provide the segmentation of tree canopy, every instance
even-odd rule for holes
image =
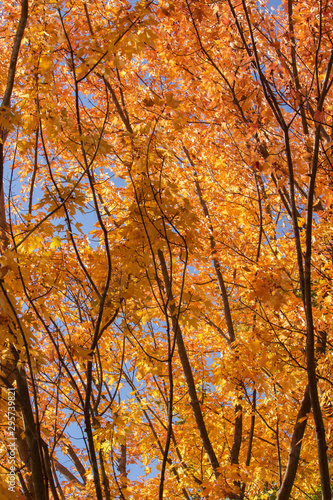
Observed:
[[[333,270],[333,3],[328,0],[285,0],[277,7],[264,0],[146,0],[136,3],[123,0],[6,0],[2,3],[0,91],[0,236],[1,454],[0,497],[11,499],[171,500],[176,499],[331,499],[330,470],[332,466]]]

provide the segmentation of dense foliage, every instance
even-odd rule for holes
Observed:
[[[14,499],[210,499],[331,499],[329,468],[332,462],[332,389],[333,129],[333,3],[328,0],[284,0],[276,10],[264,0],[196,0],[144,1],[135,5],[124,0],[21,0],[4,0],[1,22],[0,117],[1,258],[0,309],[2,450],[0,492],[3,498]],[[14,470],[15,488],[8,486],[9,473]]]

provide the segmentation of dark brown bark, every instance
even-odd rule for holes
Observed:
[[[105,500],[111,500],[110,493],[110,487],[108,478],[105,470],[104,461],[102,450],[100,450],[99,453],[99,459],[101,467],[102,482],[103,486]]]
[[[289,500],[291,492],[295,480],[301,452],[302,443],[307,423],[308,415],[311,409],[311,404],[309,391],[309,387],[307,385],[299,411],[297,415],[296,422],[294,427],[287,465],[282,483],[278,493],[277,500]]]
[[[6,88],[0,110],[1,114],[6,112],[10,106],[11,97],[14,86],[17,62],[20,48],[28,17],[28,0],[21,0],[21,12],[18,27],[16,32],[12,49],[7,79]],[[0,218],[1,238],[5,247],[8,243],[8,238],[6,234],[6,222],[4,198],[3,186],[4,166],[4,143],[6,139],[7,132],[3,126],[0,131],[0,208]]]
[[[60,500],[60,498],[57,491],[52,471],[51,461],[47,444],[43,441],[42,440],[43,455],[45,467],[45,472],[47,476],[50,487],[51,492],[54,500]]]
[[[69,481],[77,486],[82,488],[84,486],[68,469],[55,459],[53,459],[54,466],[57,471],[61,474]]]
[[[27,499],[32,499],[33,489],[33,484],[29,459],[29,451],[26,439],[24,435],[22,416],[22,411],[21,414],[21,418],[19,417],[15,425],[15,436],[17,449],[21,460],[24,465],[24,469],[29,472],[26,476],[26,482],[21,474],[20,478],[20,482],[25,485],[21,487],[27,492],[25,492]],[[16,379],[16,374],[15,361],[6,360],[6,363],[1,366],[4,376],[1,376],[1,380],[7,388],[13,388],[13,383]],[[17,411],[21,406],[20,394],[16,392],[16,399]]]
[[[299,77],[297,64],[296,43],[294,31],[293,12],[293,0],[288,0],[288,16],[289,24],[290,40],[290,44],[292,64],[292,70],[294,83],[295,87],[299,94],[300,98],[300,109],[303,131],[305,135],[309,134],[308,124],[307,123],[304,103],[304,99],[301,93],[302,89],[301,88]]]
[[[16,68],[17,64],[19,51],[26,25],[28,17],[28,0],[21,0],[21,11],[20,18],[17,30],[15,36],[11,56],[7,79],[7,83],[2,103],[2,107],[9,107],[15,79]]]
[[[168,272],[164,256],[162,251],[158,249],[158,255],[162,271],[164,285],[166,293],[169,298],[169,310],[179,356],[182,366],[188,390],[191,405],[201,440],[213,470],[215,477],[219,476],[218,467],[219,469],[219,463],[209,437],[202,413],[196,390],[191,366],[187,354],[181,331],[177,317],[177,312],[173,296]]]
[[[123,494],[127,487],[126,484],[127,477],[126,464],[127,457],[126,442],[125,444],[121,444],[120,449],[120,455],[118,459],[118,466],[117,466],[120,477],[120,487],[122,494]]]
[[[92,388],[92,361],[89,360],[87,363],[87,383],[86,396],[84,408],[84,419],[86,432],[87,436],[89,453],[89,457],[92,469],[94,481],[95,486],[96,496],[98,500],[103,500],[102,489],[98,464],[93,436],[93,431],[91,423],[91,407],[90,403]]]
[[[225,319],[227,326],[228,336],[227,340],[232,349],[232,344],[235,340],[235,335],[229,302],[228,294],[225,285],[219,260],[217,256],[217,251],[212,222],[207,204],[204,198],[193,161],[187,148],[183,146],[186,155],[194,171],[194,179],[196,190],[204,216],[207,220],[209,229],[210,246],[211,250],[214,268],[219,287],[224,310]],[[230,457],[230,462],[235,465],[239,463],[239,455],[242,441],[243,421],[242,407],[239,402],[235,407],[234,437]],[[237,482],[234,484],[239,487],[241,485]]]
[[[25,481],[21,472],[22,471],[17,471],[17,473],[22,490],[25,498],[25,500],[33,500],[33,499]]]
[[[256,42],[248,9],[245,0],[241,0],[248,30],[251,40],[251,49],[245,38],[245,34],[232,3],[228,0],[229,6],[235,20],[239,34],[249,55],[253,54],[253,64],[258,75],[265,98],[273,112],[284,136],[285,148],[289,178],[289,195],[299,275],[299,282],[305,309],[307,334],[306,349],[308,382],[310,397],[316,428],[317,447],[322,496],[323,500],[331,500],[330,483],[326,445],[325,431],[318,394],[314,338],[314,328],[312,312],[311,281],[312,224],[313,218],[313,205],[316,174],[318,167],[318,155],[321,135],[328,136],[320,123],[316,123],[316,128],[311,167],[309,175],[310,179],[308,191],[306,234],[306,245],[304,263],[300,235],[300,231],[298,223],[295,190],[295,175],[289,133],[289,127],[286,123],[284,117],[273,88],[266,78],[257,49]],[[333,63],[333,50],[327,65],[325,77],[320,90],[318,85],[317,110],[322,113],[325,98],[330,86],[330,75]],[[318,78],[318,58],[322,32],[320,31],[315,57],[316,61],[314,77]],[[288,5],[289,24],[291,31],[291,44],[293,36],[292,4],[290,1]],[[297,81],[297,68],[294,64],[293,77]],[[306,134],[307,126],[303,119],[303,130]]]
[[[34,500],[47,500],[48,496],[48,483],[47,479],[44,475],[44,471],[42,453],[40,443],[40,437],[37,430],[31,405],[28,386],[25,373],[23,369],[17,367],[15,373],[17,385],[17,392],[19,397],[26,441],[29,452],[29,462],[32,478]]]
[[[255,421],[256,399],[256,389],[253,390],[252,401],[252,406],[251,423],[249,437],[247,455],[246,460],[246,464],[247,468],[250,465],[251,459],[253,441],[255,425]],[[241,491],[240,498],[242,500],[244,499],[245,493],[246,484],[244,482],[241,487]]]
[[[71,445],[66,445],[67,451],[67,453],[71,459],[80,475],[82,479],[84,484],[86,484],[86,471],[80,460]]]
[[[308,191],[306,230],[306,244],[304,262],[304,287],[303,298],[305,306],[307,333],[306,348],[307,366],[308,382],[311,404],[315,423],[316,433],[317,448],[322,496],[322,500],[331,500],[331,491],[327,451],[326,436],[321,407],[319,399],[317,378],[316,371],[316,357],[314,325],[312,307],[311,263],[312,251],[312,236],[313,208],[315,192],[316,177],[318,169],[320,143],[323,128],[319,122],[316,129],[312,158]],[[333,49],[328,63],[317,106],[317,110],[322,112],[326,95],[329,88],[329,84],[333,63]]]
[[[142,411],[147,421],[162,456],[163,458],[165,451],[152,423],[147,411],[143,407]],[[170,467],[170,469],[173,473],[176,479],[179,484],[181,481],[179,474],[176,467],[172,463],[171,459],[167,457],[167,462]],[[129,385],[134,391],[136,397],[140,404],[142,404],[142,401],[140,395],[137,390],[131,379],[125,374],[124,374],[127,381]],[[186,463],[180,455],[177,445],[174,442],[175,447],[178,457],[183,469],[188,472]],[[182,486],[182,491],[184,496],[186,500],[190,500],[189,494],[188,494],[186,489]],[[201,481],[196,478],[193,474],[192,477],[197,484],[201,484]]]
[[[20,425],[16,424],[15,436],[16,438],[16,444],[19,454],[21,460],[24,465],[28,468],[29,472],[31,472],[29,468],[29,451],[27,445],[26,439],[23,437],[24,433],[23,429]],[[31,475],[30,473],[25,476],[25,487],[27,490],[31,498],[31,494],[33,490],[33,487]],[[26,495],[28,499],[30,497]],[[23,476],[22,479],[23,481]]]
[[[194,179],[196,190],[204,215],[207,220],[209,229],[210,245],[213,262],[223,304],[225,317],[228,331],[229,343],[235,342],[235,336],[232,318],[230,309],[228,296],[222,273],[220,263],[217,257],[217,252],[212,223],[211,220],[207,204],[204,198],[195,168],[195,166],[192,160],[189,152],[187,148],[183,146],[186,155],[194,171]]]
[[[231,464],[238,464],[239,462],[239,455],[242,439],[242,407],[240,404],[236,404],[235,409],[235,423],[234,436],[233,445],[230,454],[230,460]]]
[[[318,167],[318,159],[320,140],[320,130],[321,126],[319,126],[316,133],[308,194],[305,259],[304,288],[304,297],[306,317],[307,334],[306,347],[308,381],[311,403],[315,424],[320,478],[323,500],[331,500],[331,491],[327,452],[326,435],[318,392],[318,388],[316,371],[315,340],[312,306],[311,265],[312,243],[312,232],[313,204],[316,174]],[[333,61],[333,51],[331,60],[331,66]],[[318,108],[323,104],[319,101]],[[326,71],[330,73],[330,66]]]

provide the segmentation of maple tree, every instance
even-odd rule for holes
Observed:
[[[124,0],[6,2],[1,27],[0,190],[1,266],[0,270],[1,416],[1,494],[4,498],[49,499],[174,499],[331,498],[330,471],[332,464],[332,318],[333,90],[333,5],[330,1],[284,0],[276,11],[266,1],[143,1],[134,5]],[[7,489],[10,463],[7,417],[9,392],[15,388],[16,490]]]

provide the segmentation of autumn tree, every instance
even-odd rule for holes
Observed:
[[[0,72],[1,104],[0,183],[1,272],[0,290],[2,457],[0,490],[4,498],[49,499],[197,499],[314,498],[331,499],[330,470],[332,459],[332,320],[333,88],[333,3],[286,0],[275,10],[267,1],[183,1],[130,3],[122,0],[31,2],[5,2],[1,30],[2,67]],[[15,488],[9,487],[8,478],[14,478]]]

